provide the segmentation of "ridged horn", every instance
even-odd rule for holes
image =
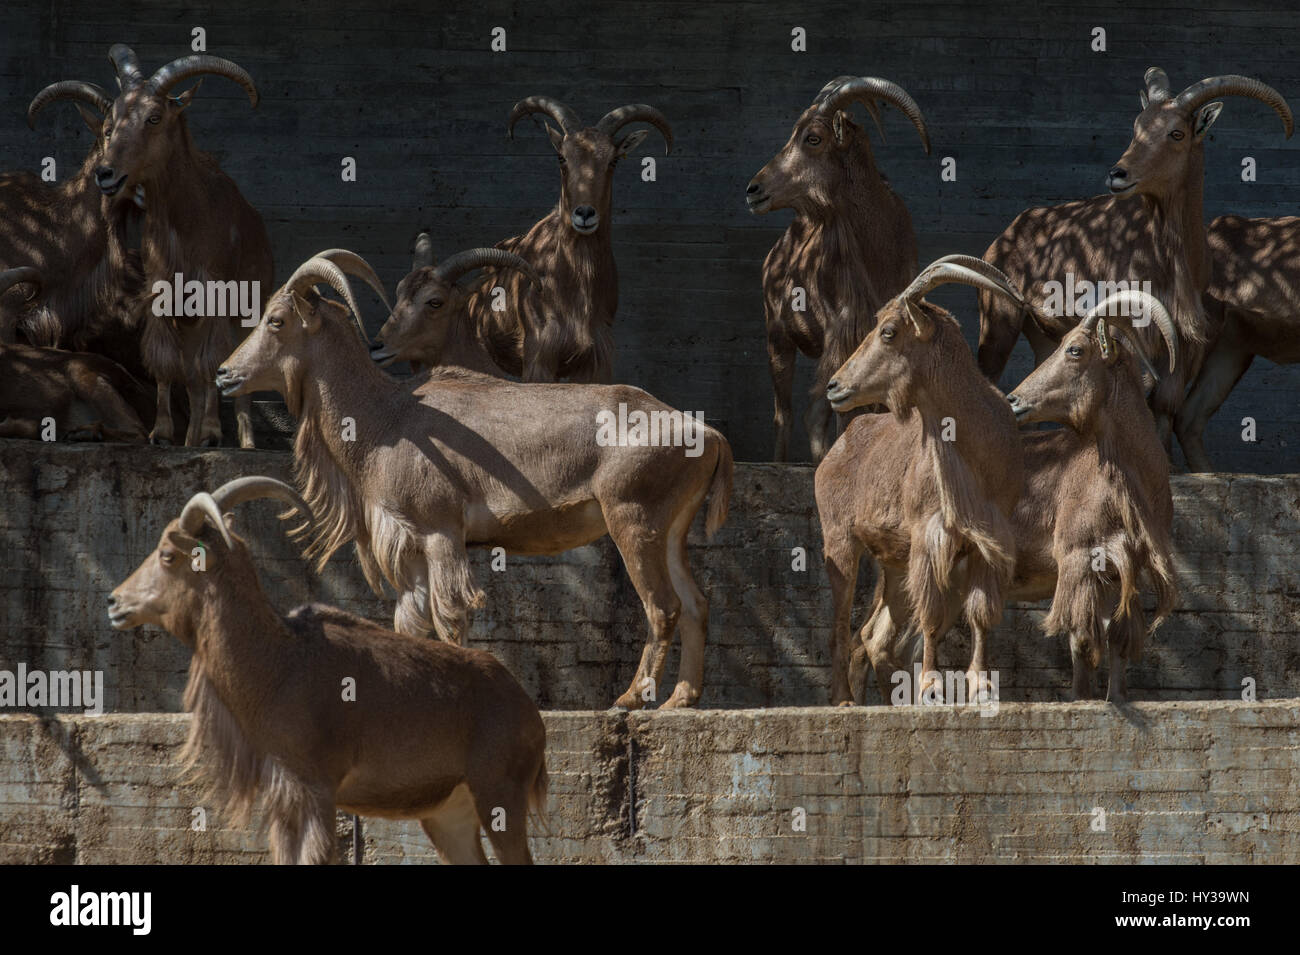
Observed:
[[[413,253],[412,271],[435,265],[435,259],[431,234],[426,231],[421,233],[416,237]]]
[[[314,286],[322,283],[328,285],[344,299],[363,340],[369,345],[370,341],[362,323],[361,314],[349,284],[344,270],[341,265],[322,255],[317,255],[307,260],[298,267],[285,284],[284,288],[292,292],[300,293]],[[336,252],[341,250],[326,250]]]
[[[144,75],[139,66],[138,58],[132,49],[124,44],[118,43],[110,47],[109,58],[114,67],[118,82],[119,88],[124,90],[137,86],[145,81]]]
[[[558,100],[545,96],[530,96],[516,103],[509,116],[507,132],[508,138],[513,138],[513,129],[518,120],[527,115],[538,113],[546,114],[559,125],[560,131],[567,134],[570,130],[581,128],[581,123],[576,113]]]
[[[185,505],[178,520],[180,528],[191,536],[197,536],[201,530],[205,516],[221,534],[227,546],[233,549],[233,542],[228,528],[225,523],[221,509],[217,504],[212,495],[206,492],[198,492]]]
[[[1294,129],[1293,115],[1285,99],[1278,91],[1258,80],[1240,75],[1222,75],[1201,80],[1193,84],[1180,93],[1175,101],[1176,105],[1188,112],[1193,112],[1201,106],[1219,97],[1236,95],[1256,99],[1271,107],[1282,118],[1286,137],[1290,138]]]
[[[113,99],[107,92],[97,85],[83,81],[65,80],[48,85],[36,95],[28,106],[27,119],[29,127],[35,129],[35,119],[38,113],[53,101],[70,100],[82,102],[94,107],[103,116],[112,108]]]
[[[435,272],[439,279],[445,282],[454,282],[465,274],[476,269],[489,267],[500,268],[512,268],[519,271],[535,284],[539,282],[539,278],[530,263],[516,254],[496,248],[476,248],[454,254],[436,267]]]
[[[931,150],[928,130],[919,107],[908,93],[895,83],[876,77],[855,77],[839,85],[822,100],[819,109],[823,114],[831,115],[855,102],[879,101],[895,106],[911,121],[919,134],[927,155]]]
[[[206,54],[192,54],[175,60],[158,69],[148,81],[152,89],[160,95],[167,95],[176,85],[195,76],[210,75],[222,76],[239,84],[245,91],[253,108],[258,105],[259,95],[251,75],[241,67],[227,59]]]
[[[670,153],[673,142],[673,134],[668,121],[662,112],[646,104],[629,104],[609,111],[597,124],[597,130],[613,138],[625,126],[635,122],[642,122],[655,126],[665,138],[665,154]]]
[[[1169,356],[1169,368],[1171,372],[1176,368],[1179,356],[1178,332],[1172,318],[1163,304],[1154,295],[1136,289],[1113,293],[1088,311],[1078,327],[1085,332],[1091,332],[1101,318],[1119,318],[1132,324],[1135,312],[1140,314],[1144,309],[1155,323],[1165,343]],[[1110,315],[1105,313],[1113,305],[1127,305],[1130,315]],[[1146,356],[1138,348],[1139,356],[1145,363]]]
[[[1150,102],[1161,102],[1170,98],[1171,94],[1169,79],[1165,71],[1158,67],[1150,67],[1144,75],[1144,82],[1147,96]]]

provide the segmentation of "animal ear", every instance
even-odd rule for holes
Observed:
[[[928,341],[932,338],[934,331],[933,321],[922,309],[919,304],[908,298],[905,302],[907,314],[913,326],[918,340],[924,342]]]
[[[80,102],[75,102],[74,104],[83,121],[97,139],[102,131],[103,119],[97,115],[86,105]]]
[[[564,133],[556,129],[550,123],[544,123],[551,143],[557,153],[561,152],[562,143],[564,138]]]
[[[1214,102],[1205,106],[1199,111],[1194,123],[1193,138],[1195,142],[1200,142],[1219,115],[1223,107],[1223,102]]]
[[[617,156],[622,157],[626,155],[642,143],[649,134],[649,130],[641,129],[630,133],[619,142],[615,144],[616,152]]]
[[[202,83],[202,79],[199,79],[194,86],[175,96],[169,98],[171,103],[183,110],[189,106]]]
[[[320,317],[313,302],[302,296],[297,292],[291,292],[294,311],[301,321],[304,328],[310,333],[315,333],[320,327]],[[318,303],[319,297],[312,291],[312,297]]]
[[[836,143],[843,146],[847,132],[846,123],[850,121],[848,114],[842,110],[837,110],[832,119],[832,127]]]
[[[1139,92],[1141,108],[1145,110],[1149,104],[1149,97],[1146,91],[1141,91]]]
[[[1114,342],[1105,320],[1099,320],[1096,326],[1096,338],[1103,360],[1109,364],[1113,361],[1116,353]]]

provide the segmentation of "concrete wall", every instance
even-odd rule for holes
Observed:
[[[1201,702],[1138,704],[1122,713],[1104,704],[1004,705],[993,717],[965,707],[819,708],[657,714],[547,713],[550,836],[533,830],[532,853],[542,862],[887,862],[1300,863],[1300,767],[1295,756],[1300,704],[1290,701],[1255,704]],[[188,716],[145,715],[41,720],[28,716],[0,716],[0,863],[254,863],[267,861],[265,835],[230,828],[209,808],[204,832],[191,829],[200,798],[192,788],[176,784],[176,760]],[[416,824],[370,821],[364,827],[367,863],[432,862],[435,856]],[[629,792],[635,801],[635,833],[629,832]],[[348,823],[340,818],[340,845],[347,845]],[[800,808],[807,828],[793,828]]]
[[[0,669],[102,669],[111,712],[178,711],[189,655],[177,640],[157,630],[112,631],[105,617],[104,597],[152,551],[160,533],[193,493],[250,472],[289,478],[289,456],[285,453],[78,446],[5,441],[0,450]],[[1149,656],[1129,674],[1136,699],[1241,699],[1243,679],[1252,679],[1259,699],[1300,695],[1300,574],[1293,543],[1300,528],[1300,479],[1293,477],[1175,477],[1175,548],[1183,594],[1178,610],[1149,643]],[[740,465],[737,470],[730,519],[718,537],[706,544],[698,524],[691,538],[691,563],[712,604],[702,706],[729,707],[823,704],[829,684],[829,600],[808,466]],[[615,549],[607,540],[551,558],[510,558],[503,573],[490,570],[486,551],[473,554],[474,575],[487,594],[487,606],[475,618],[470,643],[490,650],[507,664],[543,709],[605,708],[630,683],[647,632],[642,610]],[[380,621],[391,622],[392,604],[370,594],[348,547],[318,576],[299,558],[275,522],[276,504],[246,504],[241,518],[271,600],[284,611],[309,599],[335,604]],[[1036,628],[1040,608],[1019,608],[993,637],[989,657],[1004,700],[1062,700],[1068,693],[1070,664],[1065,642],[1046,640]],[[960,669],[968,658],[968,644],[959,635],[941,648],[940,665]],[[807,571],[791,570],[794,547],[806,548]],[[869,605],[865,570],[857,606],[860,619]],[[676,650],[668,663],[668,680],[676,680]]]
[[[1265,3],[1185,0],[1174,10],[1113,0],[1076,4],[896,0],[886,5],[830,0],[805,3],[654,0],[598,10],[587,2],[488,0],[471,4],[381,0],[312,3],[272,0],[250,11],[221,2],[76,0],[60,3],[13,0],[0,7],[0,151],[4,167],[33,170],[50,154],[66,173],[87,150],[87,134],[72,109],[50,109],[32,134],[22,118],[31,96],[50,81],[74,77],[112,86],[106,51],[117,40],[133,44],[147,69],[188,52],[191,28],[205,27],[209,51],[231,57],[252,71],[264,100],[254,112],[232,84],[209,78],[191,111],[197,144],[214,152],[268,221],[281,279],[311,252],[342,245],[366,254],[391,288],[407,268],[409,242],[421,226],[434,229],[439,255],[520,233],[549,209],[559,192],[554,160],[543,134],[525,122],[514,144],[504,140],[504,121],[514,101],[541,92],[566,100],[589,121],[623,102],[651,102],[671,117],[678,141],[672,157],[658,157],[658,182],[642,183],[632,162],[619,169],[614,192],[615,244],[621,279],[617,375],[720,425],[744,460],[770,456],[770,386],[766,368],[759,281],[762,258],[788,221],[789,212],[753,219],[742,202],[746,181],[787,139],[793,121],[827,79],[843,73],[874,73],[902,83],[924,109],[936,148],[927,158],[906,121],[890,111],[878,160],[912,210],[923,263],[948,252],[979,253],[1025,207],[1093,195],[1128,141],[1143,72],[1157,63],[1180,85],[1213,73],[1248,72],[1300,98],[1300,21]],[[1290,215],[1300,206],[1300,161],[1273,114],[1260,104],[1231,99],[1206,148],[1206,214]],[[1208,445],[1223,469],[1278,473],[1300,470],[1300,415],[1293,397],[1300,371],[1262,367],[1251,372],[1210,429]],[[970,292],[950,292],[938,300],[958,308],[974,335],[974,299]],[[1259,443],[1242,444],[1239,421],[1247,414],[1258,420]],[[493,26],[506,27],[509,53],[488,52]],[[808,30],[807,53],[789,52],[792,26]],[[1023,378],[1029,354],[1023,345],[1004,383]],[[957,182],[939,182],[941,158],[958,160]],[[1258,160],[1258,182],[1239,181],[1245,154]],[[343,155],[358,161],[357,183],[339,179]],[[1108,52],[1091,52],[1091,30],[1107,29]],[[372,330],[381,319],[375,299],[364,298]]]

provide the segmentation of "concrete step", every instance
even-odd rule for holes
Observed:
[[[163,449],[116,445],[76,445],[6,440],[0,451],[0,669],[102,670],[109,712],[179,711],[189,654],[176,639],[157,630],[111,631],[105,618],[105,596],[153,550],[162,529],[193,493],[254,472],[290,479],[290,454],[267,451]],[[1183,593],[1178,610],[1150,642],[1145,661],[1129,671],[1135,699],[1240,699],[1247,680],[1259,699],[1300,696],[1300,563],[1294,558],[1300,523],[1300,476],[1203,475],[1174,477],[1175,543]],[[691,563],[712,607],[703,707],[818,705],[827,701],[829,605],[809,466],[740,464],[727,526],[709,543],[698,523],[691,536]],[[473,571],[488,600],[475,619],[470,644],[496,653],[544,709],[604,709],[629,685],[647,633],[641,607],[613,545],[605,540],[555,557],[508,559],[505,571],[493,572],[486,551],[473,554]],[[328,602],[383,622],[391,622],[392,602],[372,595],[347,547],[318,576],[298,555],[273,518],[278,505],[264,501],[245,505],[242,523],[271,600],[285,611],[308,599]],[[991,642],[988,665],[998,671],[1002,700],[1060,701],[1067,698],[1071,672],[1065,642],[1046,639],[1036,627],[1042,607],[1013,608]],[[962,669],[969,653],[964,636],[956,636],[941,648],[940,666]],[[864,570],[857,607],[859,620],[869,605],[869,574]],[[794,548],[804,548],[807,569],[795,570]],[[677,657],[674,649],[667,676],[675,681]]]
[[[761,862],[1300,863],[1300,768],[1294,747],[1300,700],[1250,704],[1197,701],[1135,704],[1122,712],[1106,704],[1002,704],[986,716],[976,707],[819,708],[643,713],[547,712],[550,832],[530,828],[532,854],[541,862]],[[142,714],[101,716],[0,716],[0,863],[259,863],[267,861],[266,839],[255,824],[233,830],[193,787],[178,783],[178,753],[188,728],[188,715]],[[365,862],[432,863],[436,855],[415,822],[365,821]],[[339,817],[340,859],[350,843],[350,823]]]

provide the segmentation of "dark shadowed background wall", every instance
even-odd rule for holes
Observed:
[[[1147,2],[1041,3],[1019,9],[1005,2],[645,2],[603,5],[542,2],[268,2],[259,4],[21,0],[0,5],[0,165],[33,170],[50,154],[65,175],[84,157],[89,137],[73,109],[50,109],[33,134],[23,120],[29,98],[49,82],[72,77],[112,85],[107,49],[114,41],[132,44],[147,70],[189,52],[192,27],[205,28],[208,52],[229,57],[252,72],[263,98],[255,111],[232,83],[209,77],[189,114],[195,142],[215,154],[268,222],[281,281],[304,258],[323,247],[346,246],[366,255],[390,287],[406,272],[411,239],[421,226],[433,229],[439,256],[522,232],[559,197],[556,164],[544,133],[526,121],[508,143],[504,123],[514,101],[537,92],[559,97],[590,123],[614,106],[643,100],[666,112],[678,143],[666,159],[652,135],[637,155],[657,155],[657,182],[642,182],[632,161],[617,170],[614,194],[614,241],[621,279],[616,374],[722,427],[742,460],[770,457],[771,392],[765,359],[760,282],[761,261],[791,213],[752,218],[743,204],[745,183],[787,139],[793,121],[827,79],[845,73],[882,75],[908,88],[927,116],[935,151],[927,158],[908,122],[891,110],[877,159],[913,212],[922,262],[955,250],[978,254],[1025,207],[1095,194],[1129,139],[1144,70],[1160,64],[1178,85],[1215,73],[1245,72],[1276,86],[1300,110],[1300,16],[1278,4],[1193,0],[1172,6]],[[1206,214],[1288,215],[1300,211],[1300,144],[1284,141],[1276,115],[1258,102],[1232,98],[1206,146]],[[1300,371],[1257,362],[1213,424],[1206,445],[1223,468],[1272,472],[1300,470],[1300,420],[1294,397]],[[949,291],[938,299],[958,311],[974,341],[977,313],[973,292]],[[1028,371],[1029,351],[1022,343],[1003,383],[1008,388]],[[1240,420],[1247,414],[1259,420],[1259,443],[1240,441]],[[1242,157],[1257,159],[1258,182],[1241,182]],[[807,29],[807,53],[791,52],[792,28]],[[506,29],[507,53],[490,52],[492,29]],[[940,182],[941,160],[956,158],[957,181]],[[383,317],[376,299],[368,298],[367,325],[376,330]],[[357,182],[340,180],[344,156],[356,158]],[[1093,28],[1105,28],[1107,52],[1091,50]]]

